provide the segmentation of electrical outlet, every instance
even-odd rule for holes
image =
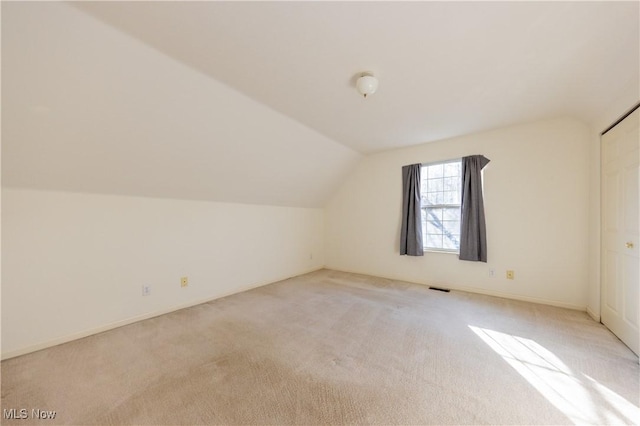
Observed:
[[[180,283],[181,281],[181,287],[187,287],[188,285],[188,277],[182,277]]]
[[[514,279],[514,271],[512,270],[507,270],[506,273],[506,278],[512,280]]]
[[[495,275],[495,269],[491,268],[490,270],[489,268],[489,275],[490,277],[494,277]]]
[[[143,285],[142,288],[142,296],[149,296],[151,291],[151,289],[149,285]]]

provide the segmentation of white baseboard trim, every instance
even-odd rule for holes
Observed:
[[[445,287],[452,290],[503,298],[558,307],[585,312],[587,308],[586,306],[578,305],[549,299],[527,296],[484,289],[473,287],[457,286],[448,284],[444,285],[435,283],[426,283],[416,282],[401,278],[377,275],[355,271],[333,268],[326,265],[326,269],[340,272],[344,272],[376,277],[393,280],[407,282],[414,284],[428,286],[432,285],[440,287]]]
[[[5,360],[30,353],[69,342],[117,328],[187,308],[246,291],[316,271],[324,269],[324,266],[318,266],[292,275],[256,283],[242,287],[235,291],[225,293],[202,299],[196,300],[162,309],[128,318],[100,326],[67,335],[11,351],[2,352],[1,360]]]
[[[480,294],[509,299],[522,301],[539,304],[547,305],[585,312],[586,310],[586,306],[577,305],[560,301],[549,299],[526,296],[489,290],[467,287],[461,287],[454,289],[456,290]]]
[[[588,306],[586,309],[587,314],[595,321],[598,322],[602,321],[601,320],[600,315],[596,313],[591,309]]]

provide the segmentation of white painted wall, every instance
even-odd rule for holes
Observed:
[[[330,268],[509,297],[585,310],[587,303],[589,236],[589,160],[590,148],[589,129],[578,120],[558,119],[518,126],[385,152],[365,158],[326,206],[326,266]],[[488,264],[459,261],[456,255],[428,252],[422,257],[399,256],[399,235],[401,204],[401,167],[405,164],[430,162],[455,158],[473,154],[483,154],[491,160],[484,173],[485,201],[488,235]],[[515,269],[515,280],[505,280],[506,269]],[[488,275],[490,267],[496,270],[495,278]]]
[[[2,186],[2,357],[12,356],[167,311],[323,267],[323,214],[320,208],[362,155],[73,7],[65,3],[17,4],[3,5]],[[141,298],[141,284],[151,284],[153,295]],[[187,275],[191,281],[188,289],[179,288],[179,277]]]
[[[94,332],[314,270],[323,267],[323,210],[315,209],[264,206],[30,190],[4,188],[2,194],[2,353],[4,358],[80,337]],[[144,298],[140,289],[144,283],[152,286],[152,294]],[[181,288],[179,279],[188,275],[189,287]]]

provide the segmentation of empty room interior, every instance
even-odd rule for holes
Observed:
[[[640,424],[639,310],[640,1],[523,2],[23,2],[1,1],[1,17],[1,400],[3,424],[186,424]]]

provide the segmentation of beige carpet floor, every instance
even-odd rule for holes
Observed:
[[[605,328],[581,312],[461,292],[441,293],[416,284],[322,270],[2,362],[1,367],[2,408],[28,409],[28,420],[3,420],[3,424],[441,424],[640,424],[638,358]],[[55,420],[36,420],[31,418],[31,408],[56,411]]]

